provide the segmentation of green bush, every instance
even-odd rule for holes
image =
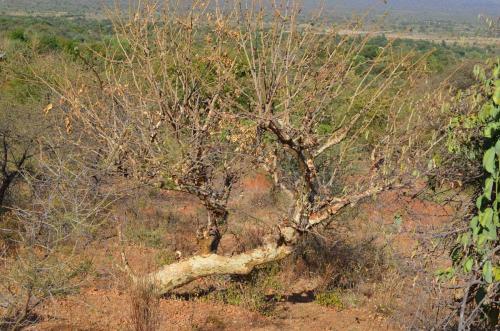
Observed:
[[[53,51],[61,49],[61,45],[58,39],[55,35],[51,35],[43,34],[43,35],[39,37],[38,44],[38,51],[41,52]]]
[[[233,276],[231,281],[225,290],[216,292],[209,297],[210,298],[224,303],[243,307],[250,310],[258,312],[264,315],[271,315],[276,307],[276,303],[281,299],[283,290],[282,286],[277,277],[280,267],[278,263],[275,263],[253,271],[250,275],[240,276]]]
[[[341,297],[340,293],[337,291],[327,291],[329,292],[318,293],[315,298],[315,302],[320,305],[325,307],[334,308],[338,310],[341,310],[345,308],[345,306]]]
[[[27,42],[28,40],[28,39],[25,33],[24,29],[18,28],[19,29],[12,30],[9,34],[9,39],[12,40],[16,41]]]
[[[498,257],[499,241],[498,230],[500,226],[499,209],[500,197],[499,193],[500,181],[500,57],[492,65],[485,68],[477,66],[474,72],[480,83],[472,92],[473,103],[478,104],[477,111],[452,121],[448,145],[452,153],[463,153],[468,158],[482,165],[483,173],[479,196],[477,198],[473,214],[468,223],[468,229],[457,237],[457,243],[451,251],[451,257],[453,261],[453,267],[440,272],[449,278],[464,274],[468,284],[466,287],[461,311],[460,328],[466,327],[464,317],[468,296],[475,297],[475,305],[483,308],[473,310],[467,320],[477,320],[478,315],[474,316],[475,312],[484,312],[478,316],[486,317],[493,326],[498,323],[499,308],[494,299],[498,294],[498,284],[500,280],[500,267]],[[463,137],[474,137],[474,139],[464,139]]]

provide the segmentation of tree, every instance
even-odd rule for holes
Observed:
[[[0,208],[5,206],[7,194],[14,184],[32,164],[31,160],[37,145],[37,139],[43,132],[48,133],[47,129],[50,125],[45,121],[40,111],[41,105],[40,99],[36,85],[26,79],[20,56],[17,52],[9,52],[9,58],[0,65],[1,81],[2,88],[0,96]]]
[[[257,266],[282,259],[291,254],[303,234],[332,221],[343,210],[369,197],[390,189],[407,186],[411,179],[410,172],[419,167],[415,160],[424,158],[431,150],[421,137],[426,118],[416,107],[411,87],[421,78],[423,61],[410,52],[400,52],[388,43],[369,59],[360,57],[371,37],[340,36],[336,30],[301,22],[300,7],[282,2],[268,9],[256,2],[242,2],[231,8],[214,7],[202,2],[195,2],[188,11],[167,5],[161,8],[148,3],[127,17],[114,15],[115,38],[104,55],[95,54],[104,64],[100,70],[80,71],[69,77],[60,76],[46,82],[60,97],[58,109],[64,114],[66,137],[79,152],[77,163],[90,168],[100,177],[117,176],[166,189],[179,190],[197,196],[208,210],[207,224],[196,233],[200,244],[199,254],[167,266],[142,278],[153,283],[164,293],[200,277],[217,274],[247,274]],[[255,169],[266,171],[290,202],[289,210],[266,238],[262,247],[230,257],[217,255],[221,227],[227,223],[230,213],[227,206],[233,188],[242,174],[249,173]],[[361,175],[353,170],[358,166],[369,169]]]
[[[0,207],[4,207],[5,198],[6,198],[8,190],[16,179],[20,176],[26,165],[28,160],[32,157],[32,152],[33,142],[31,141],[24,144],[18,144],[23,138],[12,134],[8,131],[0,131],[1,146],[0,149],[2,156],[0,160]],[[17,148],[13,145],[14,143],[18,145]],[[22,150],[17,151],[18,148]]]

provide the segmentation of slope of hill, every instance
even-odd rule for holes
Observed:
[[[324,0],[327,7],[345,13],[345,12],[360,11],[369,9],[378,12],[382,12],[386,11],[393,14],[404,15],[409,14],[428,17],[445,17],[450,19],[455,18],[464,19],[462,18],[474,19],[480,14],[492,16],[500,16],[500,0],[386,0]],[[0,11],[21,11],[32,12],[41,11],[77,13],[99,12],[103,5],[111,5],[117,1],[115,0],[9,0],[0,0]],[[310,8],[317,7],[321,1],[315,0],[303,0],[305,7]],[[118,0],[119,3],[128,4],[130,0]]]
[[[24,12],[28,14],[33,14],[51,12],[59,13],[80,14],[97,13],[101,11],[104,5],[108,6],[113,4],[116,0],[14,0],[0,0],[0,12],[8,13],[15,12]],[[128,3],[128,0],[119,0],[120,3]]]
[[[496,16],[500,15],[500,0],[419,0],[417,1],[411,0],[325,0],[329,7],[337,7],[345,9],[354,9],[356,10],[370,8],[377,10],[393,12],[408,12],[434,14],[438,14],[476,16],[479,14],[486,14],[492,16]],[[317,1],[311,0],[307,0],[308,5],[313,6]]]

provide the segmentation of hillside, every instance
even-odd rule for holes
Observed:
[[[10,0],[0,0],[0,12],[8,13],[17,12],[25,12],[29,14],[36,14],[40,12],[44,13],[46,12],[78,14],[94,14],[100,12],[105,5],[111,5],[116,1],[112,0],[18,0],[14,1]],[[122,1],[122,3],[128,3],[128,1]]]
[[[500,320],[500,79],[500,23],[476,18],[479,12],[498,13],[498,0],[421,1],[339,0],[0,0],[0,331],[110,330],[151,331],[313,331],[496,330]],[[324,1],[327,7],[322,13],[312,9]],[[177,3],[178,7],[158,7],[150,5]],[[306,8],[289,6],[304,1]],[[117,3],[116,11],[102,9]]]
[[[500,0],[421,0],[417,1],[407,0],[389,0],[385,3],[381,0],[327,0],[328,6],[335,9],[352,11],[365,10],[369,8],[376,11],[386,11],[392,14],[406,15],[415,14],[427,17],[434,17],[461,18],[475,19],[479,15],[497,16],[500,15]],[[318,2],[313,0],[307,0],[308,6],[313,6]]]
[[[461,20],[465,19],[472,20],[476,19],[478,15],[500,16],[500,0],[421,0],[417,1],[407,0],[391,0],[387,1],[379,0],[326,0],[325,3],[329,10],[334,10],[342,14],[353,12],[365,11],[369,9],[375,12],[387,12],[393,15],[403,16],[412,15],[417,15],[423,18],[438,18],[457,19]],[[98,13],[104,5],[113,5],[116,1],[110,0],[0,0],[0,12],[26,11],[30,13],[43,12],[62,12],[80,14]],[[313,8],[317,6],[320,1],[314,0],[303,0],[305,8]],[[129,4],[128,0],[119,0],[118,2],[124,4]]]

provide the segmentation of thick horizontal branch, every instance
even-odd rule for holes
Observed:
[[[285,227],[280,229],[280,235],[275,237],[262,246],[253,250],[238,255],[230,256],[225,256],[214,254],[198,255],[163,267],[159,270],[142,277],[131,276],[136,282],[140,281],[152,284],[157,288],[160,294],[164,294],[174,289],[187,284],[197,279],[213,275],[243,275],[248,274],[257,267],[268,263],[281,260],[290,255],[294,249],[294,245],[301,233],[292,227]],[[365,198],[380,193],[393,187],[388,185],[386,186],[373,188],[361,193],[344,198],[333,200],[319,211],[310,216],[308,228],[310,228],[321,223],[337,213],[343,208],[356,203]],[[131,273],[124,257],[123,258],[127,270]]]
[[[165,266],[159,270],[146,275],[142,280],[155,285],[160,294],[164,294],[176,288],[187,284],[199,278],[215,275],[235,274],[242,275],[249,274],[255,267],[280,260],[291,254],[294,247],[283,244],[271,243],[248,252],[233,256],[223,256],[215,254],[195,256],[179,262]]]

